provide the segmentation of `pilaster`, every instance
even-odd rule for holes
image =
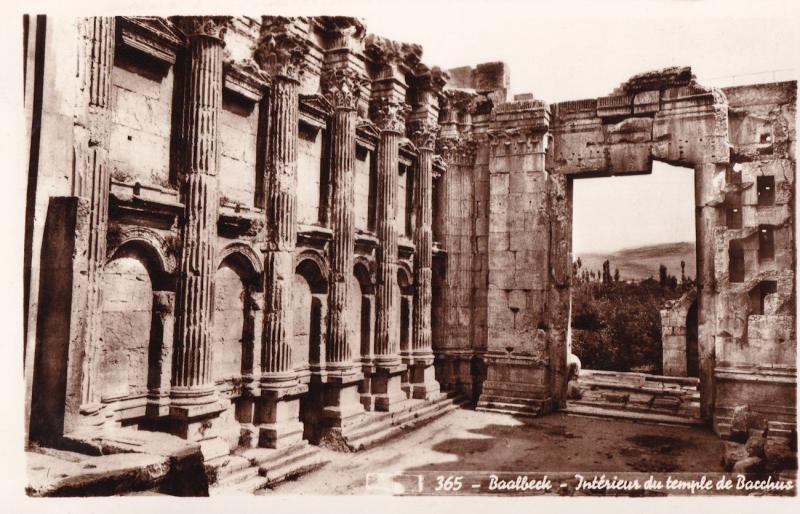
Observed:
[[[110,179],[108,166],[109,136],[111,113],[111,73],[113,66],[115,42],[115,19],[111,17],[93,17],[78,19],[78,89],[76,101],[76,118],[74,128],[74,158],[73,195],[87,200],[88,209],[79,213],[87,217],[88,225],[86,232],[76,233],[76,246],[86,247],[85,292],[86,297],[85,326],[80,343],[85,350],[81,368],[79,418],[73,418],[68,410],[64,425],[67,431],[78,426],[101,424],[103,418],[99,412],[101,406],[96,384],[98,352],[102,336],[102,309],[103,303],[102,286],[106,249]]]

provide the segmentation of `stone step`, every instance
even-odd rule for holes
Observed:
[[[581,405],[592,407],[602,408],[640,413],[649,413],[682,416],[689,418],[700,418],[700,412],[699,405],[696,409],[686,405],[666,406],[652,406],[645,404],[639,404],[630,402],[626,403],[618,403],[599,400],[593,400],[582,399],[578,400],[570,400],[570,404]]]
[[[428,402],[421,400],[408,400],[403,408],[390,412],[368,412],[363,420],[347,427],[347,431],[352,434],[368,427],[373,427],[381,423],[391,423],[393,420],[419,409],[421,405],[442,404],[449,402],[458,397],[458,393],[450,392],[444,394],[438,399]]]
[[[585,379],[579,379],[578,383],[581,388],[587,388],[596,391],[623,392],[627,392],[643,394],[649,394],[655,396],[668,396],[672,397],[676,396],[694,398],[699,398],[699,391],[695,389],[691,390],[685,390],[681,388],[664,388],[645,385],[638,385],[619,382],[610,382]]]
[[[393,424],[378,431],[355,438],[347,438],[348,447],[353,451],[359,451],[368,449],[380,443],[397,436],[410,429],[415,429],[436,419],[460,407],[457,405],[453,405],[437,409],[423,416],[419,416],[408,422]]]
[[[346,439],[350,440],[362,438],[384,430],[394,425],[405,423],[410,420],[427,413],[442,408],[455,402],[451,397],[447,396],[430,402],[426,402],[414,403],[411,407],[390,413],[389,416],[383,416],[377,417],[369,413],[365,416],[365,420],[350,428],[345,435]]]
[[[776,421],[768,421],[768,433],[770,436],[783,437],[789,438],[792,437],[792,433],[795,429],[795,425],[791,423]]]
[[[682,377],[676,376],[654,375],[644,373],[632,372],[624,372],[584,369],[580,371],[579,379],[586,378],[605,381],[635,383],[642,385],[646,383],[660,383],[667,386],[696,387],[699,385],[699,378],[695,377]]]
[[[229,485],[220,485],[209,489],[209,495],[212,496],[250,495],[267,486],[267,479],[259,475],[256,467],[256,475],[242,482]]]
[[[538,399],[525,398],[521,398],[509,396],[497,396],[493,395],[488,399],[479,400],[478,404],[483,403],[502,403],[520,405],[536,407],[539,408],[542,402]]]
[[[542,409],[542,400],[504,396],[492,396],[488,398],[484,397],[478,401],[475,410],[485,412],[495,412],[514,415],[531,416],[538,416]]]
[[[307,444],[298,444],[298,450],[284,455],[279,458],[263,462],[258,465],[259,473],[263,476],[271,469],[290,467],[294,464],[312,455],[317,455],[320,451],[318,447]]]
[[[218,470],[218,477],[217,484],[222,487],[232,486],[249,480],[258,475],[258,467],[252,465],[246,458],[238,457],[235,465],[229,467],[227,466]]]
[[[310,473],[324,466],[330,462],[327,458],[325,458],[318,448],[312,446],[310,452],[305,452],[299,459],[292,459],[280,464],[266,468],[262,466],[259,471],[261,478],[265,480],[265,486],[270,487],[287,479],[289,479]]]
[[[240,455],[249,461],[250,465],[257,466],[277,461],[302,451],[310,444],[305,440],[290,446],[276,449],[266,448],[252,448],[241,451]]]
[[[491,400],[492,401],[479,402],[476,410],[485,411],[494,411],[523,412],[531,413],[540,411],[540,404],[527,404],[503,402]]]
[[[488,407],[479,405],[475,409],[476,411],[481,412],[487,412],[511,415],[511,416],[532,417],[539,417],[539,410],[523,409],[510,409],[498,407]]]
[[[349,432],[345,436],[349,444],[362,440],[371,439],[372,435],[385,432],[397,426],[407,424],[417,419],[423,418],[429,414],[441,411],[450,407],[456,404],[452,399],[446,398],[424,405],[418,405],[416,409],[395,413],[396,415],[390,419],[363,425],[361,429]]]
[[[309,445],[306,441],[283,449],[250,449],[243,452],[249,456],[248,467],[234,471],[220,479],[216,485],[210,489],[210,494],[217,496],[222,495],[251,494],[288,478],[299,476],[317,469],[328,462],[322,455],[318,447]]]
[[[406,416],[387,426],[383,425],[376,430],[365,431],[363,434],[346,436],[346,442],[351,451],[358,451],[367,449],[398,435],[403,432],[412,428],[417,428],[434,420],[456,409],[460,408],[468,402],[465,400],[454,402],[452,401],[444,403],[440,402],[417,412],[413,412]]]
[[[629,410],[606,408],[594,406],[576,404],[572,401],[569,401],[567,408],[562,411],[571,415],[608,418],[611,419],[621,419],[647,423],[671,425],[684,426],[700,426],[705,423],[700,419],[666,414],[660,414],[648,412],[636,412]]]

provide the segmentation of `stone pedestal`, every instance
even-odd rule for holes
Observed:
[[[362,417],[365,410],[360,397],[359,388],[363,381],[363,374],[355,371],[351,373],[346,373],[329,376],[326,389],[324,393],[324,402],[323,415],[328,426],[341,428],[352,424]]]
[[[552,402],[549,387],[547,369],[539,359],[528,356],[519,356],[492,354],[486,354],[484,358],[487,368],[487,376],[482,385],[482,389],[477,406],[479,410],[499,408],[506,410],[516,410],[522,414],[539,415],[550,411]]]
[[[174,398],[169,408],[170,426],[170,433],[187,440],[199,443],[204,457],[205,461],[228,454],[230,449],[220,436],[221,424],[218,416],[225,408],[217,401],[209,403],[190,403],[192,396],[188,395],[180,401]],[[204,402],[214,393],[203,393],[198,399]]]
[[[433,356],[428,360],[424,360],[420,359],[416,360],[409,369],[410,385],[410,397],[416,399],[433,400],[441,397],[441,390],[440,385],[435,376],[435,369],[433,365]]]
[[[399,364],[394,366],[377,366],[371,378],[371,391],[374,398],[374,410],[379,411],[391,412],[401,409],[408,398],[406,394],[402,389],[402,377],[407,368],[405,365]]]
[[[267,448],[285,448],[301,442],[303,438],[304,425],[300,420],[300,397],[308,391],[308,386],[300,384],[290,389],[278,390],[262,390],[262,395],[258,405],[256,420],[259,434],[258,445]]]

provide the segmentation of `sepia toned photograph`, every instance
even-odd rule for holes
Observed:
[[[22,416],[17,467],[27,497],[271,497],[280,496],[447,497],[708,497],[797,495],[796,157],[798,9],[786,1],[729,13],[712,1],[566,2],[561,6],[500,0],[495,7],[485,2],[321,3],[262,2],[234,14],[227,5],[201,5],[205,12],[186,14],[175,8],[124,6],[98,13],[62,5],[57,14],[32,8],[13,19],[21,45],[19,117],[22,148],[19,203],[21,290],[5,293],[22,306],[22,346],[9,366],[24,385],[5,401]]]

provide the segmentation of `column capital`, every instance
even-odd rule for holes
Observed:
[[[183,33],[189,38],[200,36],[213,38],[222,42],[232,16],[176,16],[173,20]]]
[[[335,109],[341,108],[355,110],[358,102],[367,89],[368,81],[355,70],[351,68],[339,66],[340,67],[330,68],[323,71],[321,78],[322,93]]]
[[[309,43],[303,35],[293,30],[293,24],[290,18],[275,16],[263,16],[261,34],[255,52],[255,59],[261,67],[267,71],[275,78],[281,77],[297,81],[305,71],[306,64],[305,57],[309,49]]]
[[[424,118],[410,121],[409,126],[410,138],[418,148],[428,150],[434,150],[437,136],[439,131],[439,126],[437,122],[429,118]]]
[[[470,112],[473,108],[478,95],[475,91],[470,89],[450,88],[445,88],[442,92],[445,101],[445,105],[448,110],[452,110],[458,112]]]
[[[370,103],[370,116],[380,131],[396,132],[402,135],[405,131],[405,125],[406,117],[410,110],[408,105],[403,101],[393,96],[381,96],[373,99]]]
[[[471,135],[463,135],[455,137],[445,137],[437,140],[437,145],[436,152],[442,156],[448,165],[453,164],[471,164],[477,152],[477,143]]]

